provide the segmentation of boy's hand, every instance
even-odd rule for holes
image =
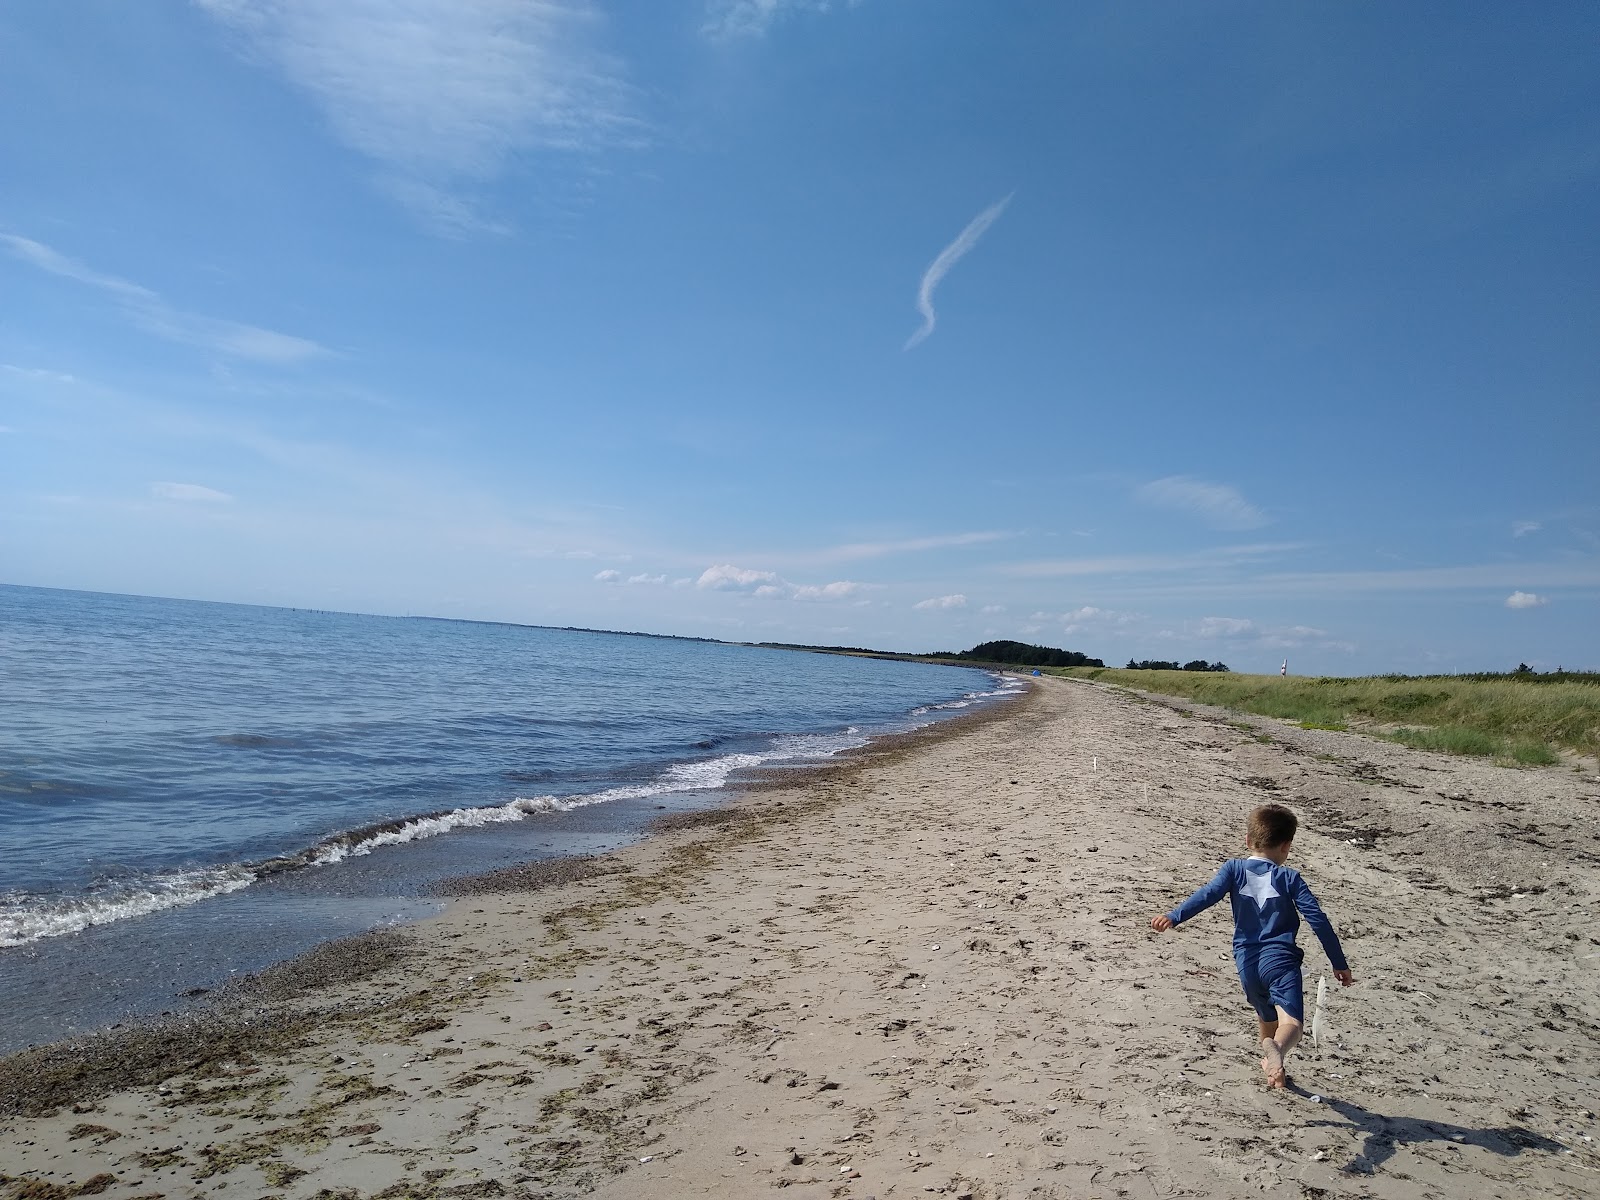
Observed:
[[[1344,986],[1351,986],[1355,982],[1352,970],[1346,969],[1334,971],[1335,977],[1340,984]]]
[[[1152,918],[1150,922],[1150,927],[1159,932],[1164,932],[1174,928],[1174,923],[1169,916],[1162,914]]]

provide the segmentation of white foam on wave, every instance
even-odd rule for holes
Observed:
[[[144,915],[241,890],[279,863],[297,862],[306,866],[324,866],[367,855],[382,847],[426,839],[459,829],[481,828],[610,802],[722,788],[734,772],[771,763],[824,759],[867,744],[870,739],[854,726],[838,733],[779,735],[765,753],[733,753],[710,759],[674,764],[650,781],[571,796],[518,797],[499,805],[465,807],[399,822],[368,834],[330,841],[301,856],[255,864],[177,872],[143,879],[115,891],[70,899],[42,900],[37,897],[0,898],[0,947],[15,946],[48,937],[72,933],[97,925]]]
[[[920,706],[911,710],[911,716],[921,716],[932,712],[957,710],[969,707],[981,700],[1017,695],[1025,689],[1026,685],[1020,680],[1008,678],[1002,681],[1001,686],[993,690],[967,692],[958,698],[944,702]]]
[[[616,801],[643,799],[659,795],[721,788],[735,771],[785,759],[824,757],[866,742],[853,727],[844,734],[779,737],[771,750],[763,754],[735,753],[707,760],[674,764],[650,781],[564,797],[551,796],[517,797],[502,805],[468,807],[407,821],[355,841],[332,843],[316,850],[310,858],[311,865],[326,865],[371,853],[378,848],[424,839],[455,830],[520,821],[534,815],[567,811]]]
[[[91,927],[186,905],[246,888],[257,879],[256,873],[243,865],[175,872],[143,879],[115,890],[78,897],[41,900],[37,897],[0,898],[0,947],[18,946],[45,938],[78,932]]]

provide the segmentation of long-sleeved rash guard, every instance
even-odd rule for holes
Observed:
[[[1332,925],[1298,871],[1277,865],[1266,858],[1255,857],[1230,860],[1224,863],[1213,879],[1167,915],[1178,925],[1219,902],[1225,896],[1230,896],[1235,924],[1233,943],[1235,958],[1252,957],[1278,949],[1293,952],[1302,915],[1319,940],[1334,970],[1348,970],[1348,965]]]

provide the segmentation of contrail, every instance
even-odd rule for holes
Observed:
[[[952,242],[942,250],[923,275],[916,304],[923,318],[923,324],[908,340],[904,349],[909,350],[917,345],[933,331],[936,323],[936,314],[932,304],[934,290],[957,261],[972,250],[986,230],[1002,213],[1012,198],[1014,192],[984,210],[970,222]]]

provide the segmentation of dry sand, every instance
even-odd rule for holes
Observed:
[[[197,1022],[27,1055],[0,1064],[0,1196],[567,1197],[787,1196],[1162,1197],[1180,1196],[1593,1197],[1600,1195],[1600,923],[1600,786],[1564,768],[1515,770],[1049,679],[999,719],[969,721],[742,798],[737,806],[556,878],[503,876],[406,935],[366,939],[270,977]],[[1269,797],[1291,803],[1304,818],[1294,857],[1336,922],[1360,983],[1331,997],[1330,1035],[1290,1057],[1291,1090],[1263,1088],[1251,1019],[1232,975],[1225,905],[1165,936],[1145,926],[1239,849],[1243,813]],[[1308,934],[1308,992],[1328,969]]]

